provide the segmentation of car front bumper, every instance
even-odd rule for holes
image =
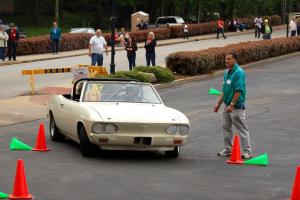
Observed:
[[[95,134],[91,133],[89,134],[91,142],[101,147],[101,149],[114,150],[135,150],[139,151],[148,150],[165,150],[163,151],[173,150],[175,146],[180,146],[186,143],[188,137],[187,135],[183,136],[178,135],[156,134],[138,134],[140,135],[134,134]]]

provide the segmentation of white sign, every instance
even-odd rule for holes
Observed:
[[[89,72],[88,67],[76,67],[72,69],[73,79],[73,83],[78,80],[84,78],[88,78],[89,76]]]

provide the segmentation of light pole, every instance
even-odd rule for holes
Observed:
[[[290,36],[289,35],[289,10],[290,12],[289,5],[289,0],[284,0],[286,1],[285,4],[286,8],[285,6],[285,10],[286,24],[286,37]]]
[[[115,0],[111,0],[112,2],[112,9],[111,26],[111,59],[110,70],[110,74],[115,74],[115,61],[114,63],[115,57],[115,18],[116,20],[115,13],[116,13],[115,6]]]

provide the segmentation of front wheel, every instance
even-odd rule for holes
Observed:
[[[94,156],[97,148],[97,146],[91,143],[87,135],[87,133],[83,125],[82,125],[79,130],[79,136],[80,144],[81,154],[85,157],[90,157]]]
[[[174,150],[169,151],[165,151],[165,156],[168,157],[173,158],[177,158],[179,156],[180,150],[180,146],[176,146],[174,149]]]
[[[64,135],[61,134],[58,129],[56,125],[55,120],[51,112],[50,117],[50,137],[52,141],[63,141],[65,139]]]

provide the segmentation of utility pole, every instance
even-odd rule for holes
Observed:
[[[110,70],[110,74],[115,74],[115,61],[114,63],[115,57],[115,21],[116,17],[115,0],[111,0],[112,2],[112,9],[111,26],[111,59]]]
[[[59,0],[56,0],[55,3],[55,20],[58,24],[59,16]]]

